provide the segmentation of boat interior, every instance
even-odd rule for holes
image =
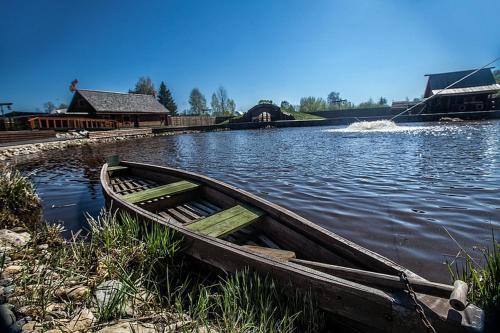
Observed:
[[[340,278],[389,292],[393,295],[400,294],[410,282],[416,292],[438,297],[446,303],[448,298],[455,293],[454,287],[428,281],[376,254],[327,232],[308,226],[304,227],[304,223],[285,211],[280,212],[263,204],[257,207],[248,203],[253,201],[247,198],[245,193],[229,190],[218,190],[218,186],[202,182],[178,172],[168,172],[168,170],[137,166],[131,163],[118,163],[112,164],[108,162],[106,179],[109,187],[125,201],[155,214],[166,222],[184,227],[192,231],[232,243],[252,253],[263,255],[288,263],[294,267],[305,267]],[[466,302],[465,296],[461,296],[455,309],[464,310]],[[402,280],[402,271],[408,277]]]
[[[209,186],[161,172],[124,166],[117,164],[108,166],[109,184],[113,191],[126,201],[154,213],[170,223],[182,225],[188,229],[233,243],[252,251],[325,271],[315,266],[315,263],[334,265],[388,274],[395,274],[395,268],[366,254],[353,251],[350,247],[335,246],[333,239],[326,239],[333,244],[322,244],[311,235],[306,235],[293,227],[293,223],[284,223],[273,218],[263,210],[242,202]]]

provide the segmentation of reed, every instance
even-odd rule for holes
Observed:
[[[6,166],[0,167],[0,227],[3,228],[14,226],[24,226],[31,229],[37,226],[41,216],[41,203],[33,185],[29,178],[24,176],[18,171]]]
[[[124,286],[128,286],[121,296],[98,316],[104,321],[119,315],[125,302],[137,298],[138,291],[145,287],[153,301],[148,302],[148,307],[158,312],[165,312],[187,313],[193,322],[185,330],[190,331],[195,327],[211,327],[226,332],[314,332],[321,331],[324,320],[323,315],[309,295],[292,294],[276,285],[270,277],[265,277],[246,271],[231,275],[218,275],[211,271],[207,272],[202,264],[184,256],[182,252],[182,238],[170,229],[164,226],[155,224],[145,228],[129,215],[114,215],[104,211],[97,219],[89,218],[93,245],[99,252],[114,253],[114,259],[106,263],[108,276],[118,279]]]
[[[469,287],[468,298],[470,302],[475,304],[484,309],[486,314],[486,325],[493,327],[499,324],[500,304],[500,249],[499,244],[496,240],[492,230],[492,239],[491,246],[483,249],[477,248],[482,254],[482,263],[475,260],[462,247],[462,251],[465,255],[465,263],[460,266],[457,262],[448,265],[451,276],[453,280],[459,279],[465,281]]]

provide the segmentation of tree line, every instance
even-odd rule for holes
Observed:
[[[208,108],[207,101],[205,97],[198,88],[193,88],[190,94],[188,101],[190,108],[183,113],[194,115],[206,115],[210,114],[214,116],[230,116],[236,114],[236,104],[234,100],[228,97],[228,94],[225,88],[221,86],[211,95],[211,108]],[[160,87],[157,94],[153,83],[149,77],[141,77],[136,84],[134,89],[129,90],[129,93],[146,94],[156,96],[159,102],[171,112],[171,115],[178,115],[177,106],[174,100],[171,92],[167,87],[164,81],[160,82]]]

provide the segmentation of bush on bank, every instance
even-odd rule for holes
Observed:
[[[14,226],[24,226],[31,230],[40,221],[41,213],[41,203],[32,183],[28,178],[24,176],[18,171],[6,166],[0,166],[0,228],[4,228]]]

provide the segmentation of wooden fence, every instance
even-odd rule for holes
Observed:
[[[173,116],[168,118],[168,125],[171,126],[175,127],[194,126],[203,126],[214,125],[216,122],[216,117],[202,116]]]
[[[78,118],[68,117],[33,117],[28,120],[30,125],[31,129],[114,129],[118,127],[117,121],[106,119]]]
[[[36,140],[53,138],[57,137],[55,131],[51,130],[37,131],[38,130],[33,131],[29,130],[23,130],[19,131],[0,131],[0,144],[5,143],[23,141]]]

